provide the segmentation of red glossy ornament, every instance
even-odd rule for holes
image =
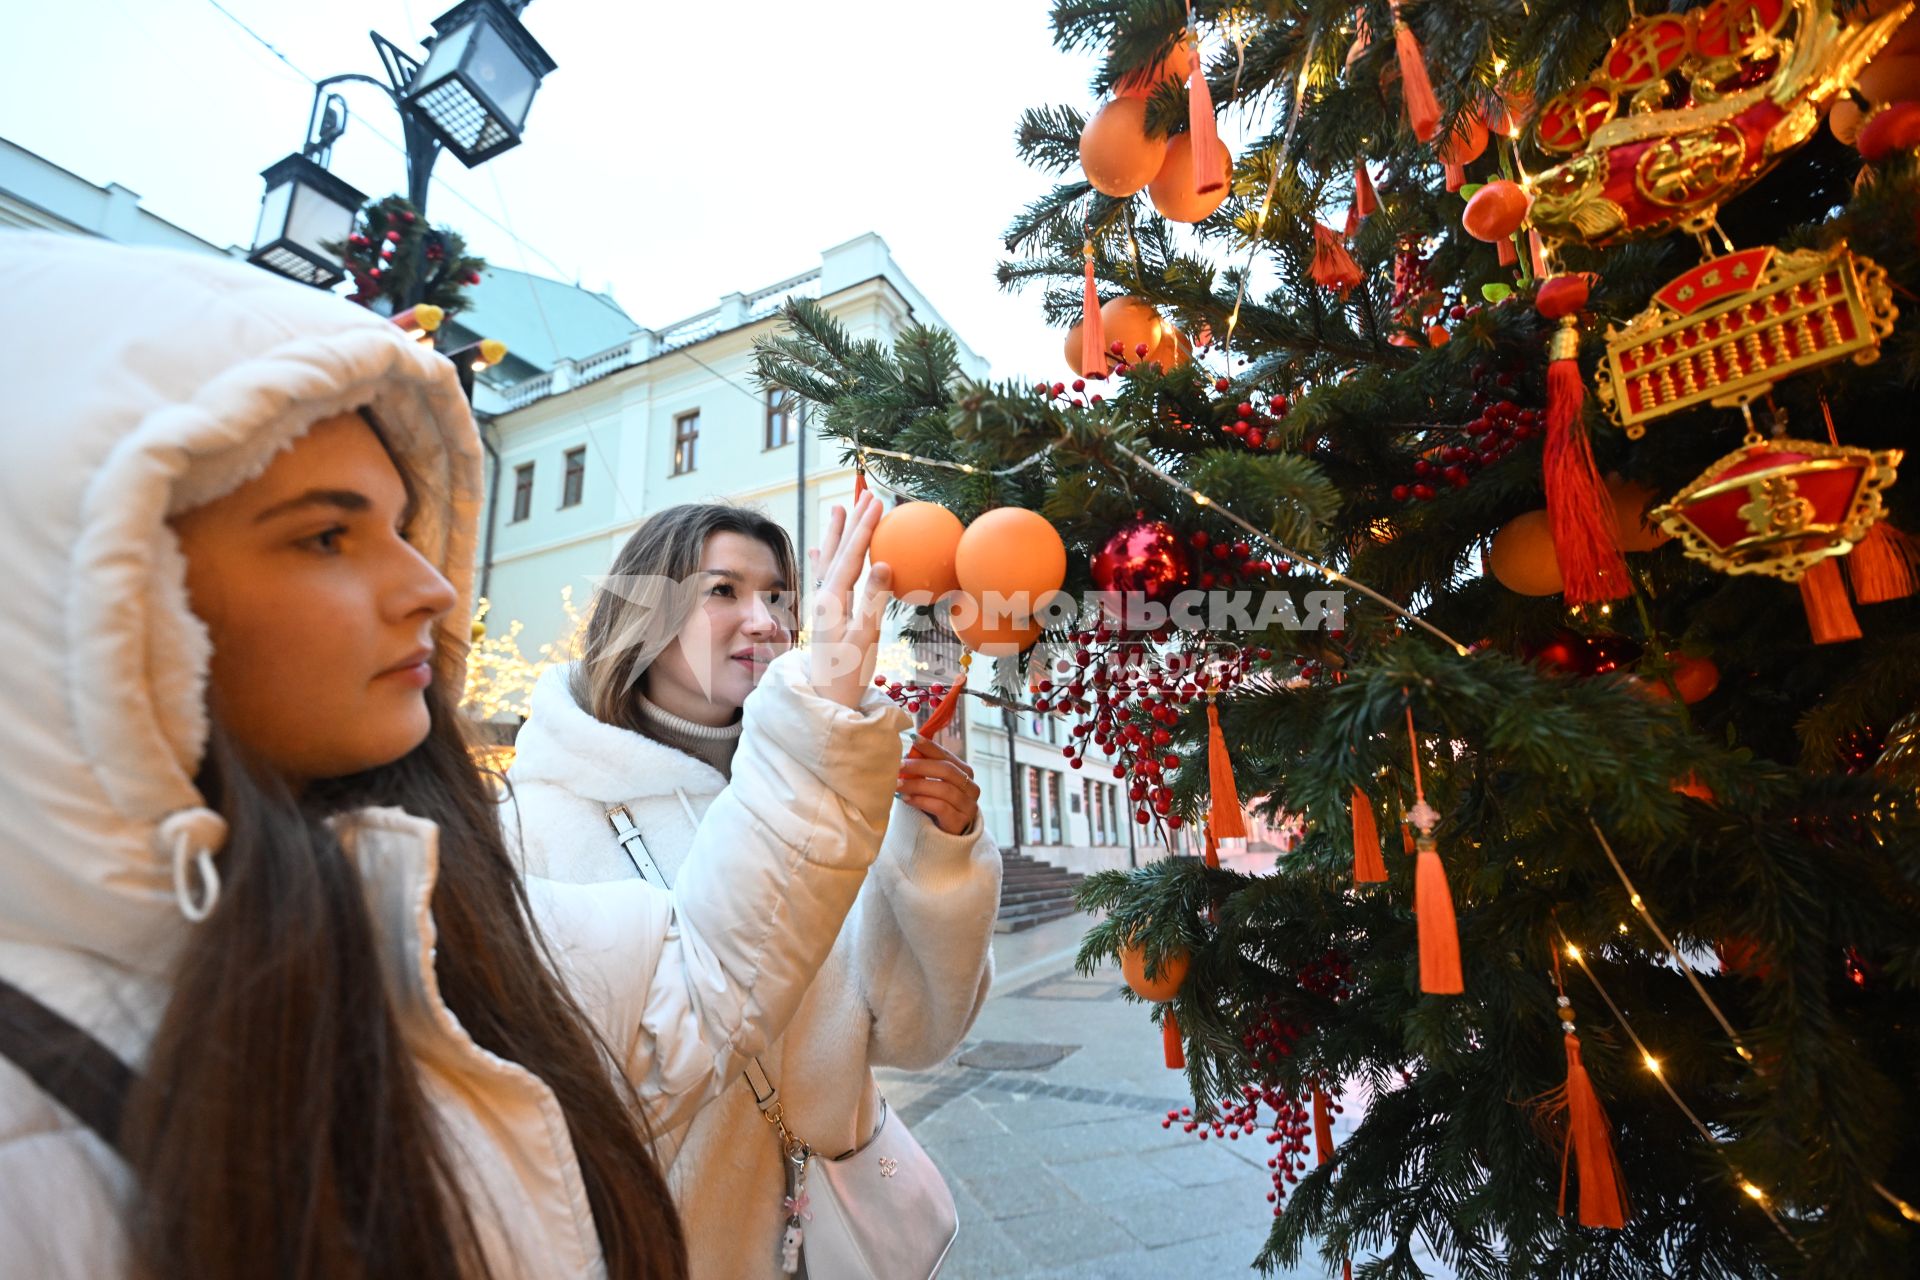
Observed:
[[[1163,521],[1140,518],[1119,527],[1094,554],[1089,567],[1092,580],[1101,591],[1140,595],[1150,602],[1164,604],[1191,583],[1194,571],[1190,553],[1181,536]]]

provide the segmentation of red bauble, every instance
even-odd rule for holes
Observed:
[[[1120,526],[1103,544],[1090,563],[1091,576],[1100,591],[1141,594],[1148,601],[1164,604],[1190,584],[1193,574],[1192,562],[1183,538],[1164,522],[1139,518]]]

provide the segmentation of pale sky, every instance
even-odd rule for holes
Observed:
[[[493,262],[609,289],[639,323],[654,328],[815,265],[821,250],[871,229],[886,239],[903,269],[999,377],[1063,376],[1059,336],[1042,325],[1038,290],[1006,295],[993,281],[1004,225],[1051,181],[1016,160],[1012,134],[1023,107],[1061,101],[1088,109],[1092,55],[1053,49],[1046,0],[981,0],[957,7],[904,0],[748,0],[715,6],[537,0],[521,16],[558,65],[535,97],[522,145],[470,172],[443,154],[429,210]],[[115,181],[141,194],[143,207],[218,245],[250,242],[263,187],[257,173],[301,144],[312,88],[206,0],[65,0],[9,6],[0,35],[0,134],[99,185]],[[309,75],[380,71],[369,28],[411,51],[451,0],[220,1]],[[398,142],[400,124],[383,94],[367,85],[344,88],[355,117],[334,153],[333,171],[372,196],[406,189],[402,159],[376,133]],[[524,249],[458,197],[464,196],[527,243]]]

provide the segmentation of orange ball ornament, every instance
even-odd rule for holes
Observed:
[[[1084,324],[1077,321],[1068,331],[1063,346],[1063,353],[1067,366],[1076,378],[1084,376],[1105,376],[1103,375],[1083,375],[1081,368],[1081,352]],[[1115,360],[1109,352],[1107,358],[1107,373],[1111,373]]]
[[[1148,186],[1149,196],[1156,210],[1169,220],[1190,224],[1201,222],[1219,208],[1230,191],[1233,159],[1224,144],[1218,145],[1221,185],[1206,194],[1196,194],[1192,153],[1192,133],[1178,134],[1170,141],[1163,164]]]
[[[1470,163],[1484,153],[1489,141],[1488,129],[1478,112],[1470,110],[1458,117],[1454,128],[1437,142],[1436,151],[1443,164],[1461,166]]]
[[[1130,989],[1141,998],[1155,1002],[1166,1002],[1176,997],[1190,969],[1190,954],[1184,950],[1172,952],[1163,956],[1153,978],[1147,978],[1144,948],[1131,942],[1120,949],[1120,957],[1123,978]]]
[[[1564,585],[1553,544],[1547,513],[1541,510],[1525,513],[1511,521],[1494,535],[1488,555],[1488,564],[1495,578],[1508,589],[1526,596],[1544,596],[1560,593]]]
[[[1063,584],[1066,571],[1066,553],[1062,539],[1053,525],[1037,512],[1017,507],[1000,507],[985,512],[967,526],[957,545],[955,564],[960,589],[992,606],[995,602],[985,597],[996,596],[1012,604],[1022,617],[1034,614]]]
[[[1524,189],[1512,181],[1500,179],[1484,185],[1468,202],[1462,217],[1463,227],[1475,238],[1489,243],[1499,241],[1518,231],[1525,221],[1532,202]]]
[[[1010,619],[991,615],[973,597],[956,597],[948,605],[947,620],[950,627],[967,648],[984,656],[998,658],[1012,658],[1032,647],[1044,631],[1044,624],[1028,619]]]
[[[1108,300],[1101,308],[1102,327],[1111,351],[1112,344],[1119,343],[1121,354],[1119,358],[1129,363],[1145,357],[1139,348],[1145,347],[1145,355],[1150,356],[1164,340],[1168,327],[1156,309],[1141,299],[1123,296]]]
[[[1671,540],[1671,535],[1645,521],[1645,513],[1659,495],[1650,487],[1626,480],[1616,474],[1605,477],[1605,484],[1612,502],[1618,543],[1622,552],[1641,552],[1653,550]]]
[[[1163,165],[1168,147],[1167,139],[1150,137],[1146,131],[1146,104],[1142,98],[1123,97],[1110,100],[1086,125],[1080,139],[1080,158],[1086,177],[1095,189],[1114,198],[1126,198],[1145,188]]]
[[[934,600],[959,587],[954,558],[965,527],[951,511],[931,502],[909,502],[895,508],[880,520],[872,536],[869,555],[874,563],[885,562],[892,568],[892,593],[897,596],[924,593]]]
[[[1671,674],[1674,686],[1684,703],[1693,704],[1709,696],[1717,687],[1720,677],[1719,668],[1709,659],[1675,652],[1666,656],[1673,665]]]

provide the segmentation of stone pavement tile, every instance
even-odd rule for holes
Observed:
[[[1188,1145],[1143,1153],[1141,1158],[1165,1176],[1182,1187],[1208,1186],[1228,1179],[1257,1180],[1259,1174],[1245,1160],[1209,1140],[1204,1144],[1195,1140]]]
[[[1130,1109],[1099,1105],[1090,1102],[1065,1100],[1036,1094],[989,1092],[978,1093],[982,1105],[1010,1130],[1036,1130],[1128,1119],[1138,1114]]]
[[[1033,1264],[996,1223],[982,1218],[968,1218],[963,1216],[959,1233],[945,1263],[939,1271],[940,1280],[1022,1280],[1033,1273]]]
[[[1134,1153],[1082,1160],[1050,1161],[1047,1168],[1083,1201],[1090,1204],[1106,1204],[1135,1197],[1159,1197],[1163,1202],[1180,1190],[1167,1176],[1143,1161]]]
[[[1004,1172],[958,1175],[958,1180],[992,1220],[1007,1229],[1009,1222],[1025,1216],[1057,1210],[1070,1210],[1085,1216],[1091,1216],[1065,1184],[1044,1168],[1034,1167],[1016,1175]],[[955,1178],[950,1168],[947,1172],[950,1182]]]
[[[947,1103],[932,1115],[912,1124],[912,1132],[922,1145],[930,1149],[943,1143],[981,1138],[1006,1136],[1009,1131],[997,1116],[972,1095],[963,1095]]]
[[[1069,1260],[1084,1262],[1130,1251],[1135,1247],[1133,1239],[1103,1214],[1076,1207],[1004,1221],[999,1224],[1016,1246],[1026,1255],[1035,1271],[1043,1269],[1051,1262]]]
[[[944,1168],[950,1153],[958,1161],[998,1160],[1007,1166],[1033,1166],[1119,1155],[1135,1156],[1197,1143],[1188,1135],[1162,1130],[1149,1117],[1129,1116],[1104,1122],[1036,1129],[1017,1127],[1008,1132],[987,1129],[984,1124],[964,1138],[922,1141],[937,1164]],[[1016,1123],[1021,1113],[1014,1111],[993,1112],[982,1107],[983,1120],[1005,1119]]]
[[[1219,1233],[1228,1223],[1224,1216],[1207,1198],[1204,1192],[1168,1188],[1155,1193],[1102,1203],[1100,1208],[1144,1250],[1200,1239]]]

